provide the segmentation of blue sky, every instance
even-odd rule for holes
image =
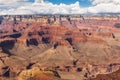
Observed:
[[[62,3],[70,5],[68,4],[72,4],[78,1],[79,1],[81,6],[84,7],[86,7],[91,6],[91,2],[88,0],[44,0],[47,1],[52,2],[54,4],[58,4]],[[30,0],[30,2],[34,2],[34,0]]]
[[[90,1],[86,0],[49,0],[49,1],[57,4],[62,3],[69,4],[76,3],[74,2],[79,1],[81,6],[86,7],[90,6]]]

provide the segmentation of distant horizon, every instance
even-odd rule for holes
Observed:
[[[46,16],[50,16],[51,15],[51,16],[56,15],[120,15],[120,13],[87,13],[83,14],[11,14],[5,15],[6,14],[1,15],[0,13],[0,16],[21,16],[34,15]]]

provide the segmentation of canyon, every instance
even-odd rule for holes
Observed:
[[[99,14],[91,15],[93,14],[89,15],[10,15],[0,16],[0,79],[3,80],[104,80],[110,80],[109,75],[115,75],[117,76],[110,79],[112,80],[119,80],[120,78],[119,73],[120,75],[120,69],[119,71],[120,65],[120,15],[118,14]]]

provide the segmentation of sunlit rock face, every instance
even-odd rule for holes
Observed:
[[[22,15],[20,16],[2,16],[0,27],[0,75],[2,75],[2,78],[15,78],[21,75],[23,72],[33,68],[36,67],[43,70],[47,71],[48,70],[56,71],[59,75],[61,79],[73,79],[77,80],[87,78],[91,78],[95,77],[100,74],[108,74],[118,70],[120,65],[120,45],[119,47],[120,43],[119,44],[120,38],[120,32],[119,27],[120,19],[119,21],[117,14],[116,17],[105,16],[101,17],[99,15],[95,16],[91,15],[87,16],[86,15],[82,16],[78,15],[50,15],[46,16],[36,15],[30,15],[26,16]],[[40,78],[38,74],[37,78]],[[55,78],[55,80],[58,79],[59,78]]]

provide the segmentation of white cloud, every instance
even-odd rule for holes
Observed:
[[[120,13],[120,1],[118,0],[91,0],[93,5],[93,6],[88,8],[88,11],[92,13],[102,13],[106,12],[111,13]]]
[[[103,4],[103,3],[107,4],[112,3],[118,5],[120,5],[120,0],[90,0],[93,2],[91,3],[95,5],[99,4]]]
[[[45,2],[42,0],[35,0],[35,2],[34,3],[30,3],[29,0],[8,0],[10,1],[6,0],[0,0],[0,13],[1,15],[14,14],[40,14],[38,13],[47,14],[81,14],[89,12],[89,13],[93,13],[108,12],[113,12],[117,13],[118,11],[120,14],[120,4],[119,0],[90,0],[92,4],[92,6],[84,8],[80,6],[79,2],[78,1],[72,4],[68,5],[62,3],[58,5],[59,4],[54,4],[50,2]]]
[[[20,3],[23,2],[21,3],[25,2],[28,2],[28,0],[0,0],[0,5],[8,5],[13,4]]]

